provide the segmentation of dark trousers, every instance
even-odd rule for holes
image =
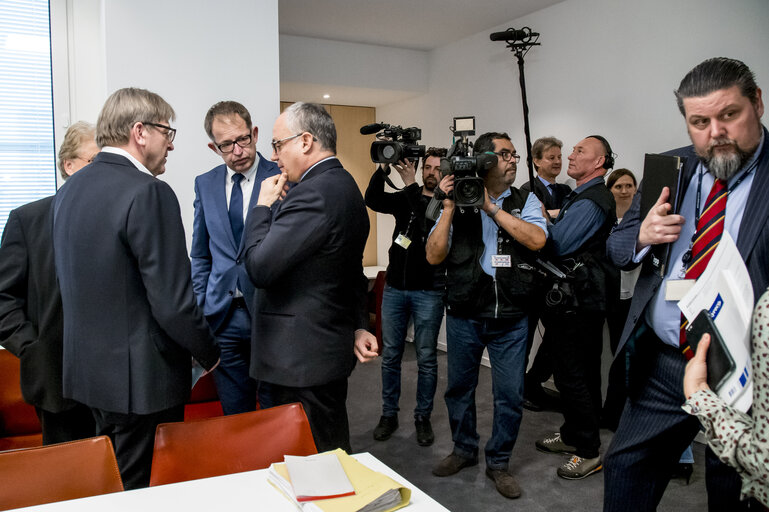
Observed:
[[[43,445],[47,445],[77,440],[95,436],[96,434],[96,428],[91,409],[81,404],[77,404],[72,408],[65,411],[55,413],[36,407],[36,412],[42,428],[42,433]]]
[[[627,362],[623,351],[622,357],[616,357],[611,366],[608,378],[607,392],[602,412],[602,418],[605,425],[612,430],[616,430],[626,399],[626,368]],[[625,299],[619,301],[617,310],[610,314],[607,319],[609,330],[609,339],[612,355],[616,356],[617,349],[629,310],[632,299]]]
[[[554,376],[556,386],[560,392],[564,421],[560,429],[561,437],[565,443],[576,448],[575,455],[585,458],[594,458],[598,456],[600,447],[599,422],[602,401],[601,390],[601,355],[603,340],[603,326],[605,315],[601,313],[579,311],[581,312],[555,312],[548,314],[546,337],[549,341],[555,363]]]
[[[125,490],[147,487],[149,484],[156,428],[161,423],[184,421],[184,404],[172,408],[146,415],[117,413],[91,408],[92,413],[96,423],[97,435],[107,435],[113,443],[118,466]]]
[[[232,302],[229,312],[216,336],[221,350],[220,363],[213,373],[218,395],[225,415],[242,413],[256,410],[257,400],[257,383],[249,374],[251,347],[251,319],[243,298],[236,298]]]
[[[318,452],[322,452],[341,448],[351,454],[348,417],[346,408],[347,388],[347,377],[326,384],[309,387],[291,387],[270,383],[260,382],[260,399],[263,408],[297,402],[301,402],[308,418]]]
[[[625,512],[631,504],[634,511],[654,511],[660,502],[673,470],[683,451],[693,440],[699,428],[699,420],[680,409],[685,400],[683,393],[683,378],[686,361],[677,348],[663,344],[649,329],[645,335],[636,341],[630,367],[628,397],[618,428],[605,457],[604,511]],[[748,502],[739,502],[740,481],[736,471],[717,460],[711,451],[707,449],[706,464],[706,480],[710,512],[750,510]]]

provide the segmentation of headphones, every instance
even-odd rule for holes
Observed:
[[[604,137],[600,135],[591,135],[586,138],[593,138],[599,140],[602,144],[604,148],[606,153],[604,162],[602,167],[608,170],[613,168],[615,162],[614,160],[615,156],[608,141]]]

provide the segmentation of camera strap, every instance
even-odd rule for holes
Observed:
[[[389,177],[391,170],[389,165],[380,165],[377,170],[383,173],[385,181],[389,186],[396,190],[401,190],[405,187],[397,187],[392,181]]]

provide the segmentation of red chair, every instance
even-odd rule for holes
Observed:
[[[34,407],[26,403],[23,398],[20,386],[20,360],[6,350],[0,349],[0,451],[15,449],[42,446],[42,440],[41,426]]]
[[[265,468],[275,462],[282,462],[284,455],[304,456],[317,453],[308,420],[300,403],[294,403],[262,410],[227,416],[182,422],[161,424],[157,427],[151,472],[150,486],[179,482]]]
[[[208,373],[198,380],[192,390],[190,398],[185,406],[184,421],[222,416],[223,414],[222,406],[218,396],[212,372]]]
[[[0,494],[0,510],[5,510],[122,491],[123,487],[112,445],[108,437],[102,436],[72,442],[56,444],[41,447],[7,451],[0,453],[0,480],[2,487]]]
[[[386,282],[386,271],[379,271],[376,277],[372,287],[368,295],[369,330],[376,335],[378,346],[377,354],[381,355],[383,347],[381,318],[382,316],[381,312],[383,292]]]

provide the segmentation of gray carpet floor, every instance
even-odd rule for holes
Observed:
[[[563,418],[556,412],[533,412],[525,410],[517,442],[511,456],[510,469],[522,488],[522,496],[514,500],[507,499],[497,492],[492,481],[486,475],[481,450],[491,431],[492,398],[490,369],[482,366],[476,397],[481,453],[481,461],[478,466],[466,468],[451,477],[439,478],[431,474],[431,467],[452,451],[452,442],[443,395],[446,385],[446,354],[439,351],[439,380],[432,421],[437,440],[430,448],[417,445],[413,421],[417,369],[413,345],[408,343],[404,357],[400,421],[400,427],[388,441],[374,441],[372,435],[381,413],[381,377],[379,360],[365,365],[358,364],[349,381],[348,406],[353,452],[370,452],[451,511],[596,511],[602,508],[603,476],[600,472],[578,481],[567,481],[556,476],[556,468],[566,460],[566,456],[547,454],[535,450],[535,441],[544,435],[557,431]],[[697,462],[689,486],[682,480],[672,480],[658,510],[662,512],[707,510],[704,476],[704,446],[694,442],[694,457]],[[602,454],[606,450],[613,434],[607,430],[601,430]],[[604,368],[609,368],[605,355]],[[628,511],[634,510],[629,502]]]

